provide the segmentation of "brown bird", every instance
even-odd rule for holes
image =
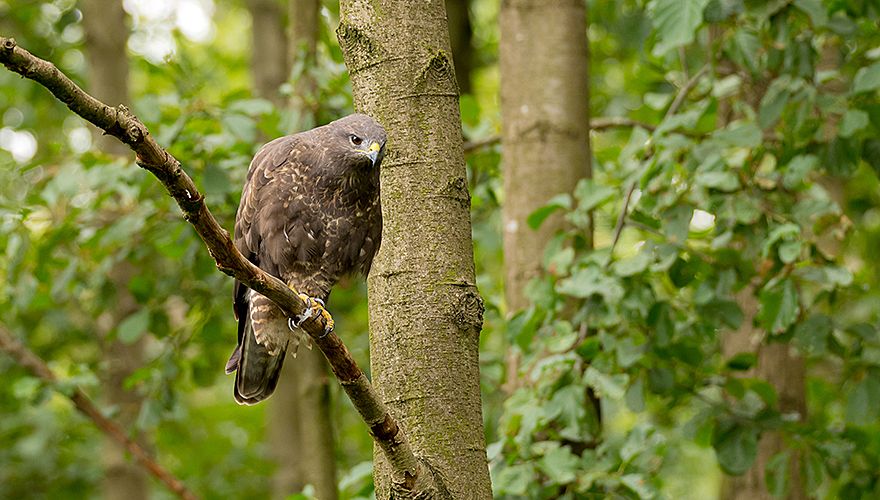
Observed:
[[[276,139],[263,146],[250,164],[235,222],[234,243],[244,256],[263,270],[279,278],[293,288],[323,304],[340,276],[358,272],[367,274],[374,256],[380,245],[382,223],[379,196],[379,167],[384,154],[386,132],[376,121],[364,114],[353,114],[312,130]],[[289,319],[268,298],[235,281],[233,307],[238,323],[238,343],[226,366],[226,374],[235,372],[234,397],[239,404],[251,405],[268,398],[275,389],[286,354],[290,350],[294,355],[304,333],[297,328],[304,318]]]

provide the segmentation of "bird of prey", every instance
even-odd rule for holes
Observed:
[[[352,114],[323,126],[273,140],[260,149],[250,164],[235,222],[234,244],[243,255],[256,265],[322,305],[341,276],[358,272],[366,274],[380,244],[382,223],[379,196],[379,167],[385,151],[386,133],[374,119],[362,114]],[[303,318],[288,319],[273,302],[236,281],[234,287],[233,307],[238,324],[238,343],[226,366],[226,374],[235,372],[234,397],[239,404],[253,405],[269,397],[275,389],[286,354],[290,350],[294,355],[304,333],[297,328]]]

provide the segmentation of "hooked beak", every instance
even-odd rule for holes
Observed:
[[[371,161],[372,165],[375,166],[383,155],[383,150],[384,144],[380,144],[377,142],[372,142],[369,148],[365,152],[367,156]]]

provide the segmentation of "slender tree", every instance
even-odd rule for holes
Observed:
[[[523,0],[503,3],[500,15],[501,39],[500,48],[502,135],[504,182],[503,230],[506,277],[506,299],[509,310],[514,311],[524,308],[528,303],[523,293],[526,283],[539,272],[545,243],[563,226],[562,216],[552,217],[535,230],[528,228],[525,218],[555,195],[571,192],[579,179],[589,175],[590,152],[588,143],[589,125],[587,66],[586,14],[584,3],[580,1],[552,2]]]
[[[471,230],[457,91],[444,4],[437,0],[419,4],[419,9],[401,0],[379,0],[371,3],[348,0],[341,3],[341,21],[336,32],[349,70],[356,108],[377,118],[388,131],[387,153],[382,168],[383,241],[368,279],[371,339],[371,364],[375,387],[404,432],[425,469],[432,471],[437,498],[491,498],[491,488],[487,468],[480,402],[478,345],[483,307],[475,283]],[[377,499],[405,497],[391,483],[398,483],[384,454],[374,453]]]
[[[100,99],[116,104],[130,102],[128,87],[129,66],[126,45],[128,37],[125,12],[121,2],[104,2],[100,0],[84,0],[82,6],[89,88]],[[109,338],[114,328],[138,308],[137,301],[129,291],[128,283],[138,270],[123,260],[111,270],[109,278],[117,291],[117,303],[115,308],[104,316],[99,324],[102,346],[102,355],[107,367],[102,373],[106,401],[109,406],[117,408],[119,422],[127,429],[133,429],[143,400],[135,391],[124,387],[125,381],[135,369],[143,365],[144,337],[128,344]],[[111,438],[106,438],[102,457],[104,464],[103,495],[109,499],[132,500],[147,499],[149,492],[149,486],[144,470],[128,460],[123,450]],[[116,155],[125,154],[129,149],[114,138],[105,136],[95,127],[93,135],[101,151]]]
[[[526,285],[540,270],[545,244],[563,225],[562,215],[551,216],[535,231],[526,224],[527,217],[554,196],[572,191],[579,179],[590,176],[588,53],[585,4],[578,1],[551,3],[534,0],[502,2],[500,17],[501,38],[500,43],[501,98],[504,196],[503,211],[503,230],[506,303],[510,312],[521,310],[529,304],[524,292]],[[506,390],[511,393],[518,383],[519,354],[514,348],[508,353]]]
[[[307,484],[313,484],[317,498],[332,500],[337,498],[335,450],[330,413],[330,387],[326,364],[318,349],[300,349],[296,359],[287,360],[282,371],[281,389],[268,403],[268,431],[271,453],[278,465],[273,478],[273,495],[277,498],[284,498],[292,492],[299,491]],[[314,87],[308,76],[308,67],[313,64],[319,24],[319,3],[315,0],[289,0],[287,13],[278,0],[248,0],[248,8],[252,16],[253,34],[251,69],[257,94],[272,101],[276,106],[291,110],[298,116],[297,123],[307,127],[314,122],[312,110],[307,104]],[[288,80],[290,69],[296,63],[306,68],[294,82],[294,96],[288,103],[278,91],[281,85]],[[289,21],[285,30],[285,18]]]

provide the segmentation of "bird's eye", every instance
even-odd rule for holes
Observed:
[[[358,146],[362,144],[364,140],[360,137],[356,135],[351,135],[350,134],[349,139],[352,145]]]

